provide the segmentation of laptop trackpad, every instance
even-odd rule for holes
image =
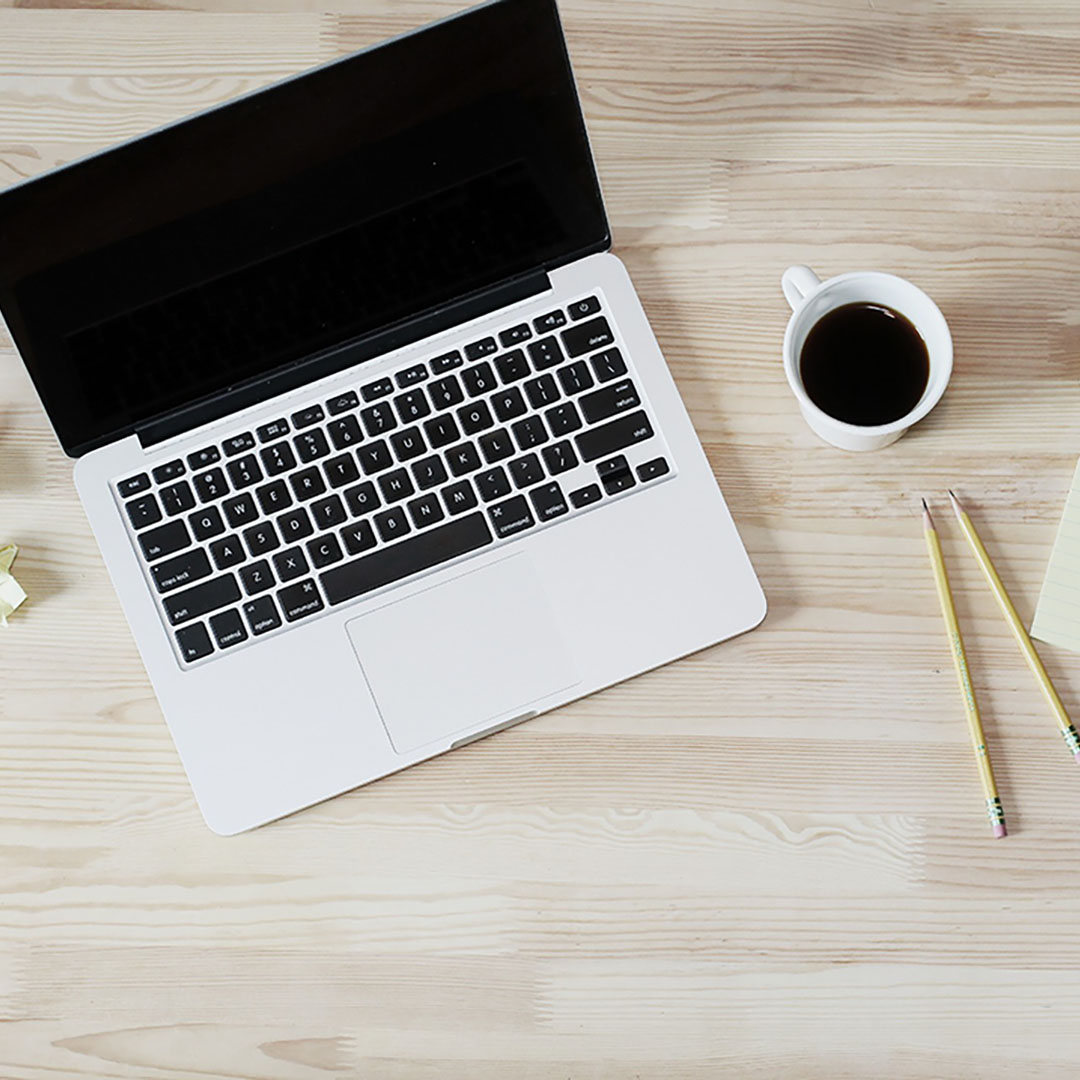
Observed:
[[[403,754],[438,742],[449,746],[457,734],[515,718],[549,695],[580,681],[539,576],[527,553],[520,553],[379,608],[345,624],[394,749]]]

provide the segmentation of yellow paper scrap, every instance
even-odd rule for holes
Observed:
[[[26,598],[26,594],[9,571],[17,553],[16,545],[10,544],[0,548],[0,625],[7,626],[7,617],[19,607]]]
[[[1078,465],[1067,499],[1059,530],[1052,552],[1031,630],[1032,636],[1044,641],[1080,652],[1080,465]]]

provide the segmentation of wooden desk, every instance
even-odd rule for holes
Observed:
[[[1080,342],[1080,18],[1074,0],[566,0],[565,17],[615,234],[772,603],[767,624],[751,635],[249,835],[222,841],[203,827],[58,450],[9,343],[0,354],[0,537],[23,545],[17,568],[32,599],[0,636],[0,1073],[2,1078],[567,1078],[1074,1079],[1080,1069],[1080,777],[942,502],[947,484],[964,495],[1024,616],[1030,618],[1079,445],[1076,357]],[[453,0],[338,0],[330,15],[298,0],[234,0],[226,10],[60,10],[45,0],[0,13],[0,183],[5,183],[443,13]],[[957,368],[944,404],[909,437],[882,453],[853,457],[820,444],[801,423],[781,372],[782,269],[806,261],[825,274],[872,266],[908,275],[938,299],[955,333]],[[939,515],[1012,835],[990,839],[915,506],[925,492]],[[1048,647],[1042,652],[1069,705],[1080,715],[1079,660]]]

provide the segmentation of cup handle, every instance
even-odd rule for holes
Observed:
[[[788,268],[782,275],[781,284],[783,292],[792,310],[796,310],[803,304],[807,297],[821,285],[821,280],[812,269],[804,265],[795,265]]]

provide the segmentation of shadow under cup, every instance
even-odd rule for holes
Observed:
[[[848,450],[869,450],[881,448],[897,440],[937,404],[944,392],[951,374],[953,361],[952,339],[945,319],[935,303],[919,288],[902,278],[879,272],[858,272],[843,274],[821,283],[808,268],[799,267],[785,274],[785,293],[794,307],[784,338],[784,360],[785,372],[806,421],[815,432],[829,443]],[[929,371],[925,389],[915,406],[903,416],[888,423],[869,426],[847,423],[826,413],[809,396],[803,383],[801,361],[803,347],[812,328],[829,312],[848,304],[872,304],[890,308],[904,317],[913,325],[925,344],[929,363]]]

